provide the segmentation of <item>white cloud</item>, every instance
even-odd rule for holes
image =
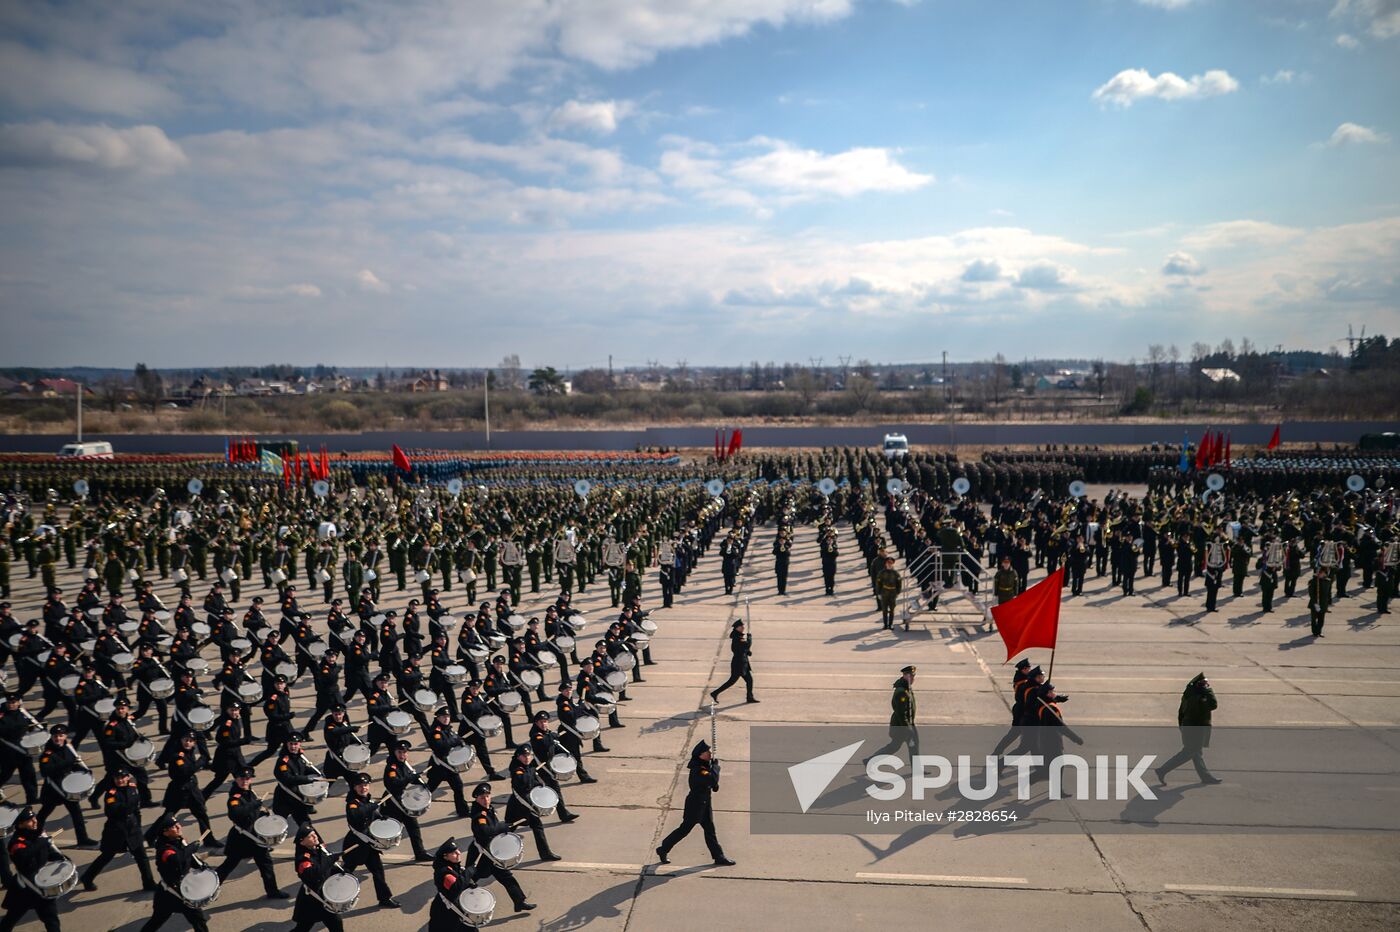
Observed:
[[[565,130],[579,130],[602,135],[607,135],[615,132],[620,121],[632,112],[633,106],[629,101],[585,101],[571,100],[557,108],[550,116],[550,125]]]
[[[1381,144],[1387,141],[1388,136],[1371,128],[1350,122],[1344,122],[1338,126],[1326,144],[1332,147],[1351,145]]]
[[[3,41],[0,45],[0,101],[14,109],[33,112],[61,110],[95,114],[112,114],[131,117],[174,108],[179,99],[157,80],[124,66],[111,64],[59,50],[37,51],[15,42]]]
[[[1163,275],[1172,276],[1196,276],[1204,273],[1205,269],[1193,256],[1185,252],[1177,251],[1168,255],[1161,270]]]
[[[1365,27],[1372,36],[1383,40],[1400,36],[1400,0],[1337,0],[1330,14],[1332,18],[1350,17]]]
[[[1360,47],[1360,42],[1354,37],[1346,33],[1342,33],[1335,36],[1334,43],[1339,47],[1348,50],[1354,50]]]
[[[915,190],[934,182],[933,176],[910,171],[898,163],[889,149],[863,147],[829,155],[813,150],[799,149],[782,142],[773,142],[771,152],[738,160],[728,170],[738,180],[754,186],[802,195],[825,194],[848,197],[871,192],[894,192]]]
[[[1002,276],[1000,265],[994,260],[977,259],[967,265],[960,276],[961,280],[965,282],[980,282],[999,281]]]
[[[278,287],[243,285],[233,288],[230,294],[232,300],[251,302],[270,302],[285,298],[321,298],[322,290],[314,284],[301,282]]]
[[[1121,107],[1127,107],[1137,100],[1154,97],[1169,100],[1190,100],[1224,95],[1238,90],[1239,82],[1223,70],[1211,70],[1187,79],[1171,72],[1164,72],[1155,77],[1144,69],[1127,69],[1120,72],[1093,92],[1092,98],[1103,104],[1111,104]]]
[[[366,268],[360,270],[356,275],[356,280],[361,290],[376,293],[386,293],[390,290],[390,286],[381,280],[370,269]]]
[[[76,125],[42,121],[33,123],[0,125],[0,164],[41,167],[80,167],[151,174],[165,174],[185,167],[188,160],[180,146],[168,138],[158,126],[144,125],[120,129],[101,124]]]
[[[1182,243],[1190,249],[1205,251],[1254,247],[1274,248],[1298,239],[1305,232],[1301,229],[1277,225],[1269,222],[1249,220],[1237,220],[1210,224],[1182,237]]]
[[[1168,10],[1177,10],[1186,8],[1192,4],[1195,0],[1136,0],[1141,5],[1148,6]]]
[[[1017,287],[1039,291],[1063,291],[1075,288],[1073,270],[1058,263],[1050,262],[1039,262],[1024,267],[1014,280]]]
[[[1264,75],[1260,77],[1260,83],[1264,85],[1285,85],[1292,84],[1296,81],[1301,82],[1305,80],[1306,75],[1301,75],[1290,69],[1280,69],[1271,75]]]

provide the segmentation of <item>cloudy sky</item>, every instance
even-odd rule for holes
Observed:
[[[225,0],[216,4],[168,0],[6,0],[0,21],[0,365],[199,365],[273,362],[472,366],[518,352],[526,364],[736,363],[845,355],[893,361],[1056,355],[1142,357],[1148,344],[1250,339],[1262,346],[1322,346],[1345,336],[1348,323],[1400,337],[1400,0],[486,0]]]

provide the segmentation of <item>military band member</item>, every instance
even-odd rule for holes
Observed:
[[[492,780],[505,779],[505,775],[495,770],[492,764],[484,735],[476,724],[484,715],[496,714],[481,690],[481,682],[473,678],[468,682],[462,694],[460,723],[456,736],[470,746],[488,774],[487,779]],[[434,755],[445,760],[433,738],[433,733],[446,728],[443,715],[445,707],[438,710],[437,717],[429,735],[429,741],[434,747]],[[450,722],[450,710],[448,710],[447,722]],[[443,750],[450,750],[451,744]]]
[[[915,666],[911,665],[902,668],[900,678],[894,682],[891,700],[892,712],[889,727],[890,741],[870,757],[896,752],[902,745],[907,746],[911,761],[919,754],[919,738],[916,721],[916,698],[912,689],[917,670]]]
[[[202,908],[192,907],[180,896],[180,885],[185,876],[197,866],[202,866],[189,849],[195,846],[184,841],[180,823],[167,812],[156,822],[155,831],[158,837],[156,844],[156,859],[160,880],[155,890],[152,916],[141,928],[140,932],[153,932],[174,915],[182,915],[197,932],[208,932],[208,917]]]
[[[198,781],[199,772],[207,767],[209,759],[205,750],[197,746],[196,737],[192,732],[186,732],[180,738],[180,747],[168,767],[169,781],[162,804],[167,816],[185,808],[194,816],[206,839],[205,843],[211,848],[221,848],[223,843],[209,836],[212,830],[201,786]]]
[[[379,905],[388,908],[399,908],[400,904],[393,896],[385,878],[383,862],[378,849],[371,843],[369,833],[371,824],[381,818],[380,806],[369,794],[369,788],[372,778],[368,773],[360,773],[354,779],[352,788],[346,800],[346,815],[349,831],[342,845],[341,862],[348,872],[362,865],[368,869],[372,877]]]
[[[35,723],[21,705],[22,697],[19,692],[8,692],[5,698],[5,708],[0,714],[0,786],[7,782],[17,771],[25,794],[25,801],[30,804],[38,804],[38,786],[32,758],[22,745],[23,737],[35,728]]]
[[[57,909],[57,900],[44,897],[32,885],[41,869],[48,863],[61,857],[48,836],[40,829],[36,815],[27,805],[17,813],[13,837],[4,840],[7,855],[15,875],[9,883],[3,902],[4,915],[0,922],[0,932],[10,932],[28,912],[33,911],[47,932],[59,932],[61,927]]]
[[[61,723],[50,727],[50,739],[39,760],[40,771],[45,781],[40,794],[41,806],[38,813],[38,828],[42,830],[50,814],[60,805],[65,807],[72,821],[79,847],[89,847],[97,844],[88,834],[84,815],[78,802],[69,798],[62,790],[62,780],[73,772],[92,772],[68,743],[68,728]]]
[[[265,760],[280,752],[290,736],[296,733],[292,723],[293,717],[285,676],[278,674],[272,680],[272,689],[264,699],[263,708],[267,721],[265,734],[266,748],[251,760],[250,764],[255,767]]]
[[[396,739],[384,724],[385,720],[389,713],[398,709],[398,705],[389,689],[389,676],[382,671],[373,678],[374,687],[369,699],[367,713],[369,719],[368,744],[372,755],[382,746],[392,746]]]
[[[897,600],[902,588],[902,579],[894,567],[895,561],[893,557],[886,557],[883,562],[883,568],[875,575],[874,584],[877,599],[881,612],[884,630],[891,630],[894,623]]]
[[[1314,571],[1307,588],[1309,601],[1308,606],[1310,614],[1311,633],[1314,638],[1322,638],[1326,616],[1331,600],[1331,589],[1327,569],[1319,565],[1314,567]]]
[[[403,791],[411,785],[428,786],[427,774],[418,772],[409,760],[409,753],[413,745],[408,740],[399,740],[393,746],[390,758],[386,761],[383,779],[384,787],[390,797],[386,809],[403,824],[410,840],[415,860],[426,861],[432,859],[424,847],[418,817],[411,815],[402,802]]]
[[[785,595],[791,556],[791,532],[786,528],[781,528],[775,538],[772,550],[774,558],[774,569],[778,596]]]
[[[760,702],[753,695],[753,680],[750,660],[752,649],[752,637],[746,633],[744,621],[738,620],[733,623],[730,636],[731,652],[730,677],[710,694],[711,700],[718,701],[719,695],[742,678],[746,687],[746,703],[755,703]]]
[[[659,847],[655,849],[661,864],[669,864],[669,852],[698,825],[702,828],[709,852],[716,865],[731,866],[737,863],[725,856],[717,836],[714,823],[712,796],[719,791],[720,764],[712,759],[710,746],[703,739],[692,750],[689,766],[688,789],[681,824],[664,839]]]
[[[346,707],[341,703],[332,707],[323,727],[323,741],[327,748],[328,753],[322,769],[326,778],[331,781],[344,779],[348,787],[357,772],[348,768],[343,762],[342,755],[347,747],[360,743],[356,735],[358,728],[348,720]]]
[[[556,698],[557,713],[561,726],[558,738],[568,751],[578,760],[581,782],[594,782],[593,780],[583,781],[584,771],[582,761],[582,736],[575,728],[578,716],[587,712],[574,700],[574,685],[572,681],[566,681],[560,684],[559,694]],[[602,743],[599,730],[592,738],[592,751],[604,754],[609,751]]]
[[[242,861],[251,858],[257,867],[268,899],[287,899],[289,895],[279,890],[271,857],[271,850],[259,839],[254,830],[255,821],[270,812],[251,785],[256,772],[250,767],[244,766],[234,772],[234,783],[230,788],[226,804],[232,826],[227,844],[226,858],[217,870],[221,882],[225,882]]]
[[[530,790],[542,786],[549,787],[559,794],[558,813],[562,823],[569,824],[579,817],[567,809],[557,781],[550,772],[535,762],[531,745],[523,744],[516,748],[510,767],[512,796],[507,806],[505,820],[512,824],[525,823],[530,825],[540,859],[553,861],[562,859],[550,849],[541,818],[526,803],[530,798]]]
[[[1278,585],[1278,568],[1268,562],[1266,546],[1266,555],[1260,562],[1260,579],[1261,605],[1263,613],[1271,613],[1273,609],[1273,598]]]
[[[144,891],[155,890],[155,884],[146,855],[141,825],[142,800],[131,771],[124,768],[109,770],[108,778],[111,784],[102,797],[105,821],[101,837],[99,855],[80,876],[83,888],[90,892],[96,891],[95,878],[117,855],[124,852],[131,854],[136,863]]]
[[[345,926],[339,915],[330,911],[322,898],[322,889],[326,879],[342,871],[335,865],[338,858],[326,850],[317,832],[308,821],[299,826],[295,835],[296,849],[295,870],[301,883],[296,900],[293,915],[296,924],[291,932],[307,932],[318,924],[324,925],[329,932],[343,932]]]
[[[839,548],[838,535],[835,527],[826,524],[819,533],[821,563],[825,594],[829,596],[834,595],[834,591]]]
[[[172,679],[169,672],[155,655],[155,644],[147,640],[138,641],[138,657],[132,669],[132,681],[139,696],[135,718],[142,719],[150,708],[155,707],[158,719],[158,734],[165,735],[169,734],[168,705],[168,698],[158,698],[152,694],[150,686],[157,679]]]
[[[486,854],[492,840],[498,835],[512,831],[511,826],[498,819],[491,805],[492,791],[490,784],[482,782],[473,789],[473,800],[470,817],[477,858],[476,876],[493,876],[502,886],[508,894],[516,911],[528,911],[536,908],[535,904],[530,903],[511,870],[500,866],[490,859]]]
[[[141,806],[154,806],[150,791],[148,775],[143,767],[130,767],[122,754],[130,749],[141,737],[130,720],[130,705],[125,696],[118,696],[115,701],[112,714],[99,733],[99,745],[102,754],[105,773],[104,778],[96,786],[89,801],[95,802],[111,784],[113,774],[120,771],[128,771],[138,791]]]
[[[458,902],[462,892],[477,887],[473,874],[463,866],[462,853],[453,838],[449,837],[437,850],[434,857],[434,889],[436,893],[430,907],[428,932],[461,932],[463,925],[471,925]]]
[[[300,824],[309,820],[313,810],[301,794],[301,787],[324,779],[306,759],[303,749],[304,734],[292,731],[285,739],[284,748],[274,768],[274,777],[276,781],[272,807],[274,813],[281,815],[292,824]]]

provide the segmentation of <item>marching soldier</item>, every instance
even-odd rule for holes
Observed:
[[[481,681],[472,678],[465,687],[462,695],[460,723],[456,736],[470,746],[488,774],[487,779],[492,780],[505,779],[505,775],[495,770],[491,762],[484,735],[476,724],[484,715],[496,714],[480,691]],[[428,736],[435,756],[445,761],[445,755],[455,745],[447,744],[439,748],[439,744],[446,740],[445,735],[440,739],[433,736],[439,731],[448,731],[444,718],[445,710],[448,717],[446,721],[450,723],[450,711],[445,708],[438,710],[435,723]],[[463,792],[458,776],[455,788],[459,795]]]
[[[1273,612],[1273,598],[1278,585],[1278,568],[1268,561],[1268,549],[1266,544],[1265,557],[1260,560],[1260,577],[1259,581],[1261,597],[1262,613],[1269,613]]]
[[[579,761],[580,782],[597,782],[591,778],[587,781],[583,780],[585,773],[582,762],[582,735],[575,729],[580,709],[573,700],[574,683],[567,680],[560,684],[559,694],[556,698],[557,713],[561,726],[559,738],[565,749]],[[592,741],[592,751],[604,754],[610,750],[603,746],[599,732],[594,734]]]
[[[242,861],[251,858],[257,867],[268,899],[286,899],[290,896],[278,888],[270,850],[253,831],[256,820],[269,813],[262,800],[251,786],[255,773],[252,767],[243,766],[234,773],[234,783],[230,789],[227,801],[228,813],[232,826],[227,845],[226,858],[217,870],[220,881],[224,883]]]
[[[902,580],[899,573],[894,568],[894,557],[885,557],[883,567],[875,576],[874,583],[877,599],[881,612],[884,630],[891,630],[894,622],[897,600],[902,588]]]
[[[684,806],[683,819],[680,825],[666,837],[655,851],[662,864],[669,864],[669,852],[698,825],[702,827],[707,847],[715,864],[719,866],[733,866],[736,862],[726,857],[717,837],[713,817],[712,795],[719,790],[720,765],[718,761],[713,761],[710,746],[702,740],[693,748],[689,764],[688,791]]]
[[[739,568],[743,558],[743,545],[737,530],[732,530],[721,543],[720,551],[725,594],[730,596],[733,592]]]
[[[999,562],[999,568],[993,578],[993,591],[996,597],[998,606],[1016,597],[1019,593],[1020,580],[1018,575],[1011,567],[1011,559],[1009,555],[1003,555]]]
[[[27,803],[36,804],[38,800],[38,786],[32,759],[21,743],[24,736],[32,730],[34,723],[21,704],[22,696],[17,692],[6,693],[6,707],[0,714],[0,785],[6,783],[14,773],[18,771]]]
[[[547,786],[559,794],[558,813],[562,823],[569,824],[579,817],[567,809],[557,780],[533,760],[533,752],[530,745],[522,744],[515,749],[515,754],[510,767],[512,796],[508,803],[505,815],[506,822],[513,824],[524,822],[530,826],[540,859],[550,861],[562,860],[550,848],[541,819],[525,802],[530,799],[530,791],[536,787]]]
[[[1232,595],[1237,598],[1242,596],[1245,582],[1249,571],[1250,552],[1242,537],[1237,537],[1232,544],[1230,552],[1230,565],[1232,576]]]
[[[1182,741],[1182,749],[1155,770],[1160,785],[1166,785],[1166,775],[1189,759],[1194,764],[1200,781],[1205,784],[1217,784],[1223,781],[1210,773],[1203,759],[1203,749],[1209,746],[1210,740],[1212,713],[1219,707],[1212,687],[1203,672],[1189,682],[1183,693],[1178,712],[1178,723]]]
[[[332,707],[323,727],[323,741],[327,748],[328,754],[323,767],[324,774],[331,782],[343,778],[349,786],[355,775],[343,762],[342,755],[346,748],[359,742],[356,736],[357,727],[348,721],[346,708],[342,703]]]
[[[415,860],[426,861],[432,859],[424,847],[418,817],[410,814],[402,802],[403,791],[410,785],[428,785],[426,776],[417,772],[407,757],[413,745],[406,740],[400,740],[394,744],[390,758],[386,761],[383,782],[389,796],[389,809],[404,826],[410,840]]]
[[[204,749],[196,746],[196,736],[191,732],[185,732],[180,739],[180,749],[175,755],[168,768],[169,781],[163,801],[165,813],[169,815],[186,808],[196,819],[209,848],[223,848],[222,843],[210,836],[212,830],[201,788],[198,781],[198,773],[207,766],[209,759]]]
[[[62,792],[62,780],[70,774],[77,772],[92,773],[68,742],[68,728],[60,723],[50,727],[50,740],[40,758],[40,768],[44,781],[40,795],[41,807],[38,813],[38,826],[41,831],[49,815],[60,805],[65,807],[72,821],[79,847],[91,847],[97,843],[88,835],[85,819],[81,807],[77,801],[70,799]]]
[[[176,914],[182,915],[197,932],[208,932],[208,918],[203,909],[188,905],[179,894],[181,881],[198,863],[189,849],[194,846],[183,841],[181,825],[171,814],[167,813],[156,822],[155,831],[158,835],[156,860],[161,882],[156,886],[152,917],[142,926],[140,932],[153,932]]]
[[[344,926],[339,915],[330,911],[322,898],[322,888],[327,879],[340,871],[335,864],[339,857],[330,854],[324,847],[320,836],[310,823],[300,824],[295,836],[296,850],[296,872],[301,883],[296,899],[293,916],[296,923],[292,932],[308,932],[317,924],[323,924],[329,932],[343,932]]]
[[[470,818],[478,860],[476,870],[477,876],[493,876],[507,892],[516,911],[528,911],[536,908],[535,904],[529,902],[512,871],[497,864],[486,854],[493,839],[512,830],[510,825],[499,820],[491,805],[492,789],[489,783],[482,782],[473,789],[473,802],[470,813]]]
[[[125,852],[131,854],[136,863],[142,882],[142,889],[148,891],[156,889],[144,848],[140,812],[142,801],[131,771],[121,768],[109,771],[111,786],[103,796],[103,807],[106,820],[102,831],[99,854],[82,875],[81,880],[84,889],[90,892],[96,891],[95,877],[119,854]]]
[[[738,620],[733,623],[730,637],[731,647],[731,657],[730,676],[723,684],[710,693],[712,701],[718,701],[719,695],[742,678],[746,686],[746,703],[755,703],[759,701],[753,696],[753,680],[750,661],[752,646],[752,636],[745,633],[745,626],[743,620]]]
[[[279,757],[274,769],[276,788],[273,795],[273,812],[284,817],[292,824],[300,824],[309,820],[313,810],[312,806],[306,803],[299,788],[322,780],[322,776],[307,761],[303,752],[303,734],[292,731],[285,739],[285,748]]]
[[[154,805],[150,792],[148,775],[142,767],[129,768],[122,754],[131,748],[140,738],[130,720],[130,704],[124,696],[118,696],[111,716],[98,736],[106,776],[94,789],[90,802],[95,802],[111,784],[113,774],[120,771],[127,771],[138,790],[141,807]]]
[[[463,868],[462,854],[454,839],[450,837],[437,849],[434,859],[434,888],[437,894],[431,902],[428,927],[428,932],[461,932],[463,925],[472,925],[467,919],[459,904],[459,898],[464,890],[476,888],[476,881],[470,872]]]
[[[59,932],[61,927],[57,910],[57,900],[42,896],[33,885],[39,871],[48,863],[61,857],[48,836],[40,828],[35,813],[27,805],[17,813],[13,838],[5,840],[7,855],[15,873],[3,900],[4,917],[0,922],[0,932],[10,932],[31,909],[48,932]]]
[[[838,536],[835,528],[827,525],[820,531],[820,553],[825,594],[829,596],[834,595],[834,591],[837,563],[839,553]]]
[[[279,674],[272,679],[272,689],[264,700],[263,709],[267,721],[265,734],[266,748],[252,759],[250,763],[254,768],[264,760],[278,753],[286,742],[295,732],[292,723],[293,716],[287,691],[287,682],[285,677]]]
[[[916,674],[916,666],[910,665],[902,668],[900,678],[894,682],[891,700],[892,713],[889,726],[890,742],[870,756],[874,757],[895,752],[903,745],[907,745],[911,761],[919,752],[919,738],[916,722],[916,698],[912,690]],[[865,758],[867,762],[872,758]]]
[[[346,802],[346,815],[349,831],[342,845],[341,859],[345,870],[351,871],[360,866],[367,867],[372,877],[379,905],[386,908],[399,908],[400,904],[393,896],[385,878],[383,862],[378,849],[370,841],[370,825],[381,817],[379,804],[368,795],[371,776],[367,773],[360,773],[355,778]]]
[[[1328,571],[1320,565],[1317,565],[1307,587],[1309,600],[1308,605],[1310,615],[1311,633],[1314,638],[1322,638],[1326,615],[1330,606],[1331,594],[1330,582],[1328,578]]]
[[[785,595],[791,555],[791,546],[790,531],[785,528],[779,530],[775,538],[772,550],[774,557],[774,569],[777,587],[777,592],[779,596]]]

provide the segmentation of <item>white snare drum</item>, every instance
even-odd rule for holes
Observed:
[[[212,728],[215,724],[216,716],[212,709],[202,705],[191,708],[184,716],[192,729],[203,732]]]
[[[174,642],[173,636],[164,634],[158,634],[155,639],[157,652],[167,655]]]
[[[602,711],[609,712],[615,707],[616,701],[614,695],[610,692],[602,691],[598,691],[593,694],[593,704],[597,706]]]
[[[150,740],[143,738],[139,738],[129,747],[119,751],[121,757],[132,766],[144,769],[156,755],[156,748]]]
[[[263,690],[261,684],[257,682],[246,682],[239,685],[237,689],[238,699],[245,704],[252,704],[260,702],[263,697]]]
[[[303,650],[316,662],[322,660],[328,648],[324,642],[319,640],[309,642],[303,646]]]
[[[221,884],[217,872],[211,869],[203,868],[191,870],[180,882],[179,893],[182,900],[190,907],[200,909],[214,902],[219,896]]]
[[[360,881],[351,873],[337,873],[326,879],[321,886],[320,899],[329,912],[336,914],[342,914],[355,909],[360,893]]]
[[[115,699],[110,697],[97,700],[93,705],[93,709],[99,719],[105,722],[110,719],[114,711],[115,705]]]
[[[289,685],[296,681],[298,674],[298,666],[293,662],[277,663],[274,668],[274,674],[279,675],[284,677]]]
[[[121,652],[111,655],[110,662],[116,671],[123,674],[129,673],[134,665],[135,660],[134,655],[128,652]]]
[[[485,662],[489,656],[489,651],[483,648],[475,647],[467,648],[467,655],[474,663],[481,664]]]
[[[78,885],[78,875],[74,863],[66,857],[61,860],[47,863],[36,872],[33,883],[41,896],[47,899],[57,899],[69,893]]]
[[[565,635],[559,635],[552,640],[555,645],[561,652],[569,652],[574,650],[576,646],[576,638]]]
[[[80,676],[76,674],[70,674],[60,678],[58,682],[58,686],[61,693],[66,696],[73,696],[80,681]]]
[[[364,744],[352,743],[344,748],[338,755],[347,768],[358,772],[368,765],[371,757],[370,751]]]
[[[613,662],[622,673],[630,672],[636,665],[636,658],[630,651],[624,651],[613,658]]]
[[[580,715],[575,718],[574,728],[583,740],[589,740],[597,736],[600,730],[600,723],[598,719],[589,715]]]
[[[23,750],[31,757],[37,758],[41,756],[49,738],[49,734],[45,731],[40,730],[30,732],[22,736],[20,744]]]
[[[194,656],[183,661],[183,666],[197,676],[203,675],[209,671],[209,662],[202,657]]]
[[[0,835],[8,835],[17,820],[21,808],[8,804],[0,804]]]
[[[503,721],[500,717],[493,714],[484,714],[474,724],[484,737],[495,737],[503,730]]]
[[[604,676],[604,682],[615,692],[621,691],[625,686],[627,682],[627,677],[625,673],[621,671],[611,671]]]
[[[505,624],[513,631],[517,633],[525,629],[527,623],[525,618],[517,614],[511,614],[505,620]]]
[[[417,818],[427,813],[433,801],[432,793],[424,786],[416,784],[406,787],[398,803],[408,815]],[[453,750],[470,750],[465,748]]]
[[[558,667],[558,659],[553,653],[542,651],[534,655],[536,660],[540,663],[545,670],[552,670]]]
[[[513,832],[496,835],[490,843],[486,852],[489,858],[500,867],[510,869],[518,865],[523,858],[523,836]]]
[[[370,842],[377,850],[386,851],[398,846],[404,837],[405,831],[403,823],[393,818],[384,818],[372,821],[369,826],[368,835]]]
[[[289,834],[289,825],[286,819],[281,816],[273,814],[266,814],[255,820],[253,824],[253,832],[260,844],[265,847],[272,848],[284,842]]]
[[[502,710],[507,713],[511,713],[517,709],[522,705],[522,700],[518,692],[512,691],[503,693],[496,697],[496,701]]]
[[[440,698],[435,691],[428,689],[421,689],[413,691],[411,699],[417,709],[424,712],[433,712],[440,704]]]
[[[443,668],[442,674],[448,683],[455,685],[462,685],[466,683],[470,677],[466,667],[459,664],[449,664]]]
[[[230,640],[229,645],[230,649],[240,655],[246,655],[252,647],[252,642],[248,638],[236,637]]]
[[[506,643],[506,639],[502,636],[494,633],[488,633],[486,636],[487,643],[492,650],[497,649],[501,647]]]
[[[658,626],[655,622],[648,618],[642,618],[638,623],[643,632],[650,636],[655,635],[658,630]]]
[[[128,579],[134,582],[141,580],[141,574],[139,570],[134,567],[127,572]]]
[[[453,748],[442,762],[448,768],[458,773],[467,772],[475,758],[475,753],[472,748],[463,746]]]
[[[549,769],[560,781],[572,778],[577,772],[577,762],[570,754],[559,752],[552,756],[549,762]]]
[[[385,716],[384,725],[389,732],[397,737],[407,734],[412,730],[413,720],[410,714],[401,710],[395,710],[390,712]]]
[[[271,578],[274,584],[280,584],[287,581],[287,575],[282,569],[276,569],[271,573]]]
[[[135,635],[139,630],[140,625],[139,622],[129,621],[118,624],[118,629],[129,641],[131,635]]]
[[[188,582],[189,578],[188,572],[182,568],[177,568],[172,574],[174,581],[178,584],[182,584]]]
[[[207,640],[211,634],[211,628],[207,623],[195,621],[191,623],[190,628],[192,635],[196,641],[200,641]]]
[[[529,794],[528,804],[535,814],[542,818],[547,818],[553,815],[558,805],[560,799],[559,794],[549,787],[540,786],[532,789]]]
[[[539,671],[527,669],[520,672],[520,679],[523,685],[529,689],[537,689],[543,684],[543,676]]]
[[[173,695],[175,690],[175,682],[169,678],[159,677],[147,684],[143,683],[142,685],[151,696],[157,699],[166,699]]]
[[[329,789],[329,784],[321,779],[310,783],[302,785],[296,789],[303,800],[310,805],[314,806],[328,797]]]
[[[63,794],[69,801],[82,801],[90,794],[95,784],[94,776],[88,771],[75,771],[66,775],[60,782],[60,787]]]
[[[419,570],[415,575],[416,582],[425,583],[431,579],[431,574],[426,570]]]
[[[170,621],[173,617],[173,612],[166,610],[159,610],[153,613],[153,617],[158,621],[163,622]]]
[[[467,925],[478,928],[487,924],[492,920],[495,906],[495,896],[488,890],[480,887],[464,889],[457,897],[458,915],[462,917]]]
[[[97,643],[95,639],[86,639],[79,642],[80,651],[85,655],[91,657],[95,652]],[[11,641],[11,648],[13,649],[17,646],[18,634]]]
[[[637,632],[631,635],[631,638],[639,650],[644,649],[649,646],[650,635],[642,632]]]

